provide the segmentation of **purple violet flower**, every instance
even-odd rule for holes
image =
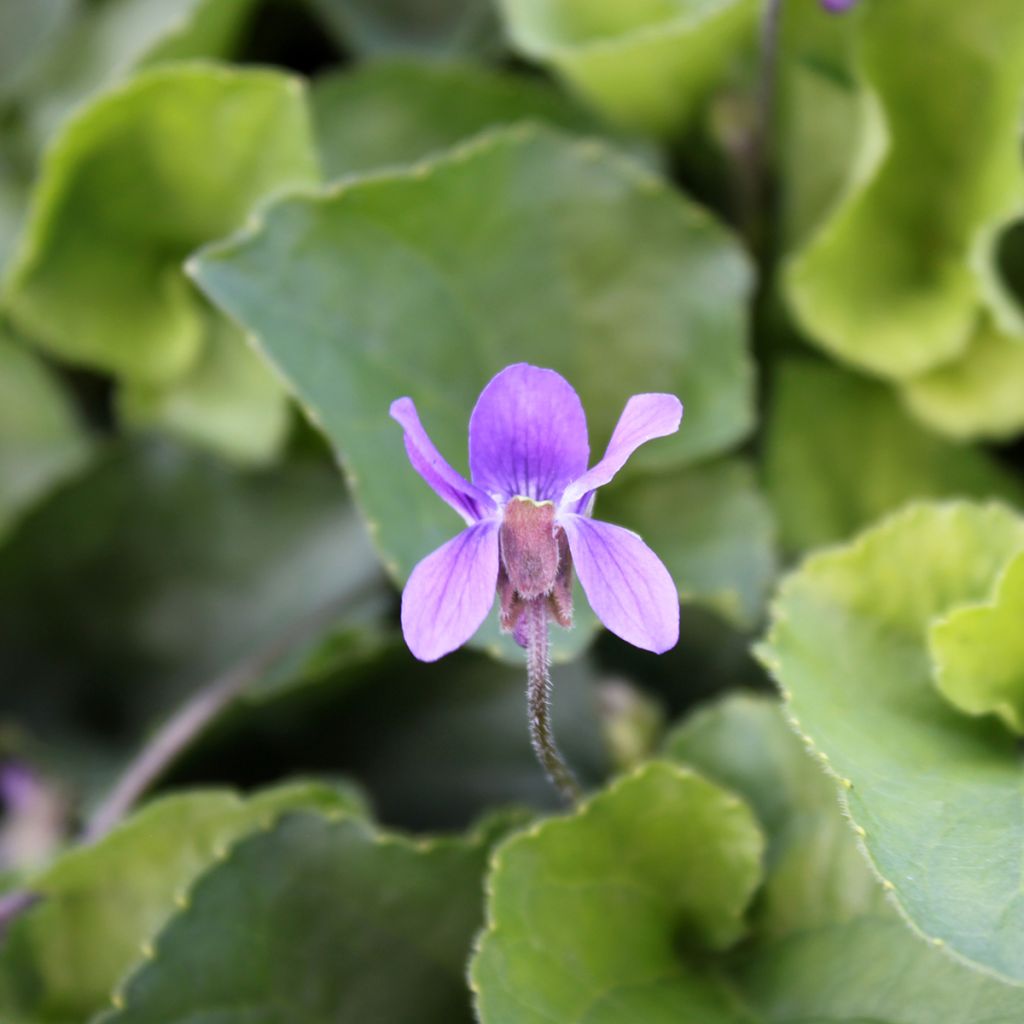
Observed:
[[[639,394],[628,400],[602,459],[588,471],[589,447],[585,414],[576,391],[559,373],[522,363],[507,367],[493,378],[480,395],[469,422],[470,483],[444,460],[421,425],[413,400],[404,396],[393,403],[389,413],[402,426],[410,463],[436,493],[462,516],[468,527],[417,564],[403,590],[401,620],[406,643],[418,660],[433,661],[464,644],[484,621],[498,594],[502,627],[526,647],[535,624],[542,621],[546,641],[547,619],[570,627],[572,574],[574,567],[593,610],[609,630],[636,646],[660,654],[677,644],[679,624],[679,594],[665,566],[634,532],[589,518],[596,489],[610,481],[640,444],[676,432],[682,417],[681,401],[669,394]]]
[[[842,13],[853,7],[860,0],[821,0],[822,7],[827,11],[831,13]]]

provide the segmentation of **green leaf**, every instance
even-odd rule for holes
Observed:
[[[927,643],[930,624],[959,605],[985,602],[998,575],[1024,544],[1024,522],[1001,505],[946,504],[910,506],[845,547],[810,558],[782,587],[762,657],[785,690],[789,715],[842,782],[840,793],[863,846],[906,915],[923,934],[969,961],[1016,982],[1024,981],[1024,911],[1019,898],[1021,847],[1021,760],[1012,735],[995,722],[973,719],[954,710],[935,689]]]
[[[866,114],[855,76],[854,43],[858,18],[856,10],[838,18],[819,3],[785,3],[782,8],[778,57],[778,106],[775,143],[780,227],[784,251],[791,252],[804,243],[842,197],[846,183],[855,169],[855,157]]]
[[[5,536],[21,513],[58,483],[81,469],[91,454],[92,446],[78,421],[70,402],[49,370],[34,354],[8,337],[0,329],[0,539]]]
[[[179,703],[183,696],[336,600],[368,591],[378,578],[377,560],[331,466],[310,460],[259,472],[236,470],[215,459],[165,444],[114,446],[91,469],[34,509],[0,551],[0,677],[32,679],[32,686],[9,688],[4,704],[48,736],[60,722],[94,721],[96,707],[118,708],[114,724],[135,743],[140,728]]]
[[[488,924],[471,965],[471,982],[477,994],[477,1009],[482,1023],[599,1022],[642,1021],[646,1024],[694,1019],[706,1024],[747,1020],[711,973],[698,967],[709,951],[725,947],[741,934],[743,911],[760,878],[761,837],[751,815],[740,801],[688,771],[664,762],[651,763],[622,779],[565,818],[549,820],[504,843],[494,854],[488,888]]]
[[[19,87],[39,53],[59,30],[72,11],[72,0],[6,0],[0,7],[0,98],[5,98]]]
[[[297,783],[263,791],[246,801],[230,791],[206,791],[165,798],[150,804],[97,844],[69,851],[30,885],[45,898],[15,923],[0,954],[0,1013],[5,1019],[36,1024],[79,1024],[107,1005],[115,987],[130,968],[150,953],[150,942],[175,911],[176,903],[185,903],[187,890],[206,868],[227,855],[227,845],[250,832],[269,827],[282,812],[300,807],[337,814],[361,813],[361,806],[354,794],[321,784]]]
[[[527,119],[536,120],[583,132],[596,130],[594,120],[556,90],[540,80],[465,64],[443,64],[394,59],[374,62],[318,78],[311,89],[312,111],[325,177],[334,178],[347,174],[418,162],[488,128]]]
[[[690,409],[681,432],[638,453],[637,462],[667,467],[719,451],[741,438],[751,423],[751,369],[745,348],[743,305],[750,281],[746,262],[734,239],[655,178],[601,143],[572,141],[545,129],[522,127],[489,135],[432,164],[273,204],[257,229],[206,250],[193,265],[194,276],[211,298],[252,333],[342,458],[392,574],[403,578],[417,561],[457,532],[458,520],[408,466],[399,431],[387,414],[392,399],[412,395],[438,448],[455,466],[463,465],[469,415],[481,388],[506,364],[525,359],[563,371],[580,393],[590,420],[595,453],[603,445],[630,394],[656,389],[677,392]]]
[[[327,28],[342,46],[367,56],[410,54],[435,58],[465,55],[494,55],[502,48],[500,28],[493,0],[433,0],[425,5],[421,0],[309,0]]]
[[[169,385],[126,382],[120,391],[118,409],[125,423],[137,429],[158,428],[244,463],[255,464],[266,461],[283,446],[290,422],[290,411],[282,395],[281,387],[259,357],[254,357],[243,334],[224,317],[204,308],[206,324],[205,341],[197,363],[183,377]]]
[[[621,524],[639,533],[663,560],[679,587],[681,598],[710,606],[740,627],[754,627],[760,619],[776,569],[774,526],[771,511],[758,489],[751,466],[736,458],[695,468],[637,478],[598,496],[595,516]]]
[[[1020,213],[1024,201],[1017,128],[1024,87],[1024,23],[1015,0],[988,0],[967,4],[954,0],[904,0],[898,3],[868,3],[860,13],[860,65],[868,114],[863,125],[855,173],[843,202],[790,267],[788,289],[792,305],[813,340],[842,359],[884,376],[906,379],[937,367],[964,353],[981,310],[987,307],[1020,323],[994,268],[993,244],[1001,228]]]
[[[736,56],[750,46],[757,6],[748,0],[634,0],[628,4],[607,0],[502,0],[502,6],[513,44],[521,53],[551,67],[576,91],[613,122],[629,130],[665,136],[681,131],[712,87],[724,81]]]
[[[1024,339],[1005,333],[987,319],[975,331],[966,350],[961,357],[930,372],[911,379],[904,384],[904,394],[909,408],[921,419],[943,433],[960,438],[1008,439],[1024,430],[1024,403],[1020,400],[1024,391]]]
[[[101,4],[77,3],[73,17],[64,21],[63,30],[51,37],[50,45],[38,53],[25,83],[23,113],[36,149],[40,151],[73,110],[101,90],[122,80],[140,68],[174,60],[228,56],[235,48],[256,0],[106,0]]]
[[[851,922],[798,932],[735,959],[732,973],[745,1001],[757,1007],[764,1024],[937,1024],[1016,1024],[1024,1013],[1024,994],[1019,987],[1003,984],[985,974],[966,968],[913,934],[892,914],[880,917],[866,916]]]
[[[288,76],[263,70],[231,71],[198,65],[179,65],[147,72],[83,108],[68,123],[46,156],[19,249],[10,268],[5,298],[13,319],[33,340],[64,359],[108,371],[144,388],[182,386],[188,394],[164,400],[204,406],[203,426],[189,424],[193,432],[217,436],[220,448],[241,452],[238,435],[247,431],[255,379],[271,424],[280,424],[284,399],[256,358],[237,345],[228,390],[203,388],[205,350],[213,344],[206,305],[181,272],[181,261],[197,246],[237,228],[252,206],[271,192],[316,179],[315,153],[300,82]],[[280,440],[280,426],[263,432],[264,449]],[[177,425],[181,418],[165,411],[164,421]]]
[[[870,521],[912,499],[949,496],[1006,498],[1024,505],[1024,489],[998,462],[981,452],[936,436],[909,417],[895,394],[885,386],[823,364],[791,360],[778,367],[769,418],[766,454],[766,483],[778,516],[783,545],[790,550],[801,550],[849,536]]]
[[[235,845],[227,861],[205,874],[191,894],[189,907],[174,918],[154,944],[154,959],[134,975],[116,1002],[122,1009],[103,1018],[105,1024],[140,1024],[204,1018],[227,1006],[236,1024],[301,1021],[305,1024],[337,1024],[396,1021],[448,1024],[471,1020],[463,967],[473,935],[481,923],[482,877],[489,848],[505,824],[498,822],[468,838],[418,839],[377,832],[366,823],[349,817],[333,823],[309,814],[286,817],[276,828]]]
[[[767,833],[766,882],[756,904],[753,920],[758,942],[848,921],[869,913],[882,913],[884,892],[857,848],[855,837],[841,815],[832,782],[806,752],[793,729],[786,722],[777,703],[764,697],[734,694],[695,713],[666,738],[663,755],[696,768],[709,779],[736,792],[747,800]],[[907,943],[917,942],[908,934]]]
[[[958,607],[932,625],[929,636],[930,649],[936,665],[936,682],[940,691],[954,706],[971,715],[997,714],[1015,733],[1024,734],[1024,631],[1020,628],[1024,617],[1024,551],[1010,562],[1000,577],[991,599],[980,604]]]

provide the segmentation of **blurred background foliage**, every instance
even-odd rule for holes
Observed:
[[[774,69],[759,57],[759,5],[742,0],[0,0],[0,777],[0,892],[29,884],[48,900],[15,921],[0,958],[0,1019],[12,1023],[176,1020],[244,992],[255,1008],[238,1022],[469,1020],[464,961],[484,915],[480,887],[489,848],[505,833],[557,804],[529,749],[517,649],[489,622],[470,647],[433,666],[415,663],[400,641],[397,583],[454,528],[451,515],[410,471],[388,403],[411,394],[442,453],[464,468],[466,423],[476,393],[501,366],[524,359],[559,369],[581,392],[597,453],[630,393],[673,390],[687,407],[680,435],[652,447],[600,500],[601,517],[635,528],[667,562],[684,603],[680,646],[658,659],[599,631],[581,598],[574,633],[556,637],[555,726],[565,753],[591,788],[661,752],[669,764],[633,775],[564,827],[566,848],[601,849],[591,830],[652,800],[697,816],[667,823],[643,855],[662,865],[678,840],[731,851],[704,882],[734,894],[715,903],[671,891],[668,910],[635,927],[684,947],[663,1000],[607,1007],[600,1021],[670,1020],[675,1005],[705,1006],[705,1021],[814,1019],[840,1005],[850,1021],[1022,1020],[1017,991],[958,965],[945,989],[921,995],[951,965],[911,934],[881,898],[830,793],[782,724],[751,650],[780,570],[817,546],[843,540],[912,499],[964,497],[1024,504],[1024,338],[1019,121],[1024,90],[1024,22],[1017,0],[869,0],[837,18],[812,0],[782,3]],[[544,916],[502,923],[562,841],[556,829],[520,834],[492,879],[492,920],[472,973],[483,1021],[535,1021],[522,991],[559,992],[555,967],[516,959],[516,927],[544,933]],[[73,844],[140,746],[180,708],[255,656],[257,667],[151,787],[156,801],[95,847]],[[753,809],[749,822],[678,773],[684,761],[741,795]],[[855,957],[890,1003],[863,1001],[835,979],[842,957]],[[595,930],[555,885],[551,906],[567,923],[555,942],[588,944]],[[290,956],[281,937],[300,931],[323,899],[341,909]],[[283,990],[308,992],[304,1017],[259,1015]],[[269,943],[248,951],[216,925],[232,913]],[[400,908],[398,951],[364,922]],[[705,982],[710,972],[756,1015],[738,1017]],[[201,991],[186,992],[203,955],[224,967]],[[551,994],[548,1019],[583,1019]],[[813,926],[829,932],[817,945],[791,939]],[[438,829],[469,832],[440,841],[415,838]],[[241,838],[236,876],[224,849]],[[166,968],[147,943],[166,937]],[[752,930],[735,942],[750,897]],[[200,879],[193,920],[185,892]]]

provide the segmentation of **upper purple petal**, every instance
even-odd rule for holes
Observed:
[[[401,620],[404,638],[414,656],[423,661],[433,661],[461,646],[475,633],[487,615],[495,599],[499,565],[499,522],[492,519],[470,526],[417,564],[407,582],[402,595]]]
[[[403,397],[394,401],[390,408],[390,415],[403,427],[405,446],[411,464],[435,492],[461,515],[467,523],[474,523],[496,513],[497,507],[490,497],[452,468],[436,449],[420,422],[415,405],[411,398]]]
[[[474,483],[489,493],[507,499],[518,495],[539,500],[558,500],[565,486],[586,470],[589,453],[586,419],[580,399],[570,384],[556,372],[522,363],[509,366],[493,378],[480,395],[470,419],[470,468]]]
[[[841,13],[853,7],[860,0],[821,0],[822,6],[828,11],[832,13]]]
[[[606,628],[637,647],[660,654],[676,645],[679,633],[679,600],[676,588],[668,571],[660,560],[637,535],[623,528],[567,512],[557,519],[565,531],[575,568],[584,591],[593,610]]]
[[[618,421],[603,458],[592,468],[570,483],[562,497],[563,506],[568,507],[584,498],[588,493],[610,481],[637,448],[649,440],[674,433],[678,430],[683,412],[683,407],[678,398],[670,394],[651,393],[636,395],[629,399]]]

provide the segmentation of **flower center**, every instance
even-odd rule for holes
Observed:
[[[548,594],[554,587],[557,578],[560,558],[554,523],[555,507],[551,501],[539,502],[527,497],[515,497],[507,503],[500,531],[500,544],[502,561],[512,587],[520,598],[528,600]]]
[[[516,639],[522,643],[523,612],[531,602],[544,602],[550,617],[567,629],[572,623],[571,577],[572,567],[571,558],[564,531],[555,524],[556,507],[552,501],[537,501],[529,497],[517,496],[506,504],[499,535],[501,558],[498,587],[501,604],[502,628],[516,634]]]

